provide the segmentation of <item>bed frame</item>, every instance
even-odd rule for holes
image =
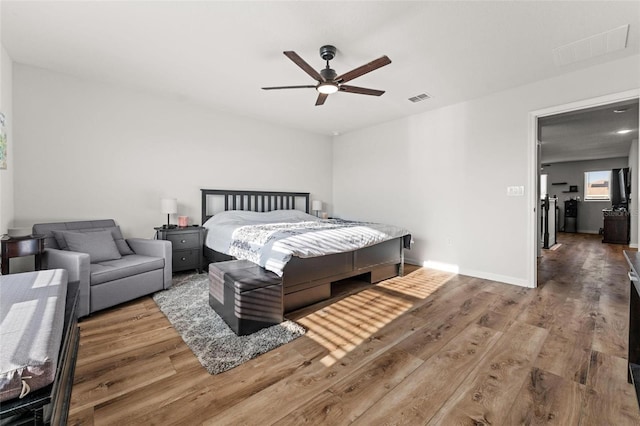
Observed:
[[[293,257],[284,268],[283,279],[283,304],[285,313],[327,299],[331,296],[331,283],[347,278],[362,275],[372,284],[402,274],[403,252],[407,238],[400,237],[371,246],[353,251],[311,258],[304,258]],[[202,197],[202,223],[218,212],[229,210],[262,211],[261,212],[285,209],[297,209],[309,213],[309,193],[295,192],[245,191],[201,189]],[[202,251],[208,263],[234,259],[229,256],[215,251],[205,246]]]

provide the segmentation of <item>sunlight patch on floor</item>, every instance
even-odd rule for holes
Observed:
[[[309,330],[306,336],[330,351],[321,361],[325,366],[330,366],[369,339],[375,338],[376,333],[401,315],[411,310],[417,303],[426,299],[452,278],[456,274],[421,268],[403,277],[396,277],[382,282],[338,301],[297,321]]]
[[[403,277],[398,277],[378,283],[378,286],[390,289],[398,293],[402,293],[419,299],[423,299],[427,297],[456,275],[454,273],[437,270],[421,268],[410,274]]]

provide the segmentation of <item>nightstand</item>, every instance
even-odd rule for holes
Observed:
[[[1,242],[1,272],[3,276],[9,274],[9,259],[12,258],[33,255],[35,255],[35,270],[41,270],[41,265],[42,255],[44,252],[44,235],[31,235],[29,236],[13,238],[9,237],[2,237]]]
[[[205,228],[198,226],[167,228],[160,227],[154,228],[157,232],[157,239],[166,240],[172,242],[172,268],[173,272],[186,271],[184,270],[196,269],[198,273],[202,272],[203,266],[203,249]]]

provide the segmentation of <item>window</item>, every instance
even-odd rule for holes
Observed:
[[[546,174],[541,174],[540,177],[540,195],[542,200],[544,200],[548,193],[547,182],[548,175]]]
[[[607,170],[608,171],[597,171],[585,172],[585,184],[584,200],[591,200],[610,201],[610,193],[611,171]]]

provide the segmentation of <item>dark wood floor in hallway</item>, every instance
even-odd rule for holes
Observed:
[[[632,386],[626,382],[626,363],[629,284],[621,245],[602,244],[599,235],[560,234],[557,250],[546,250],[539,262],[539,288],[529,289],[422,268],[409,268],[410,274],[372,286],[350,281],[335,290],[340,295],[330,302],[299,311],[289,316],[309,329],[305,336],[220,375],[212,376],[206,372],[149,296],[97,314],[81,322],[81,342],[72,397],[69,424],[208,424],[268,424],[379,425],[385,424],[482,425],[554,424],[561,425],[640,425],[640,413]]]

